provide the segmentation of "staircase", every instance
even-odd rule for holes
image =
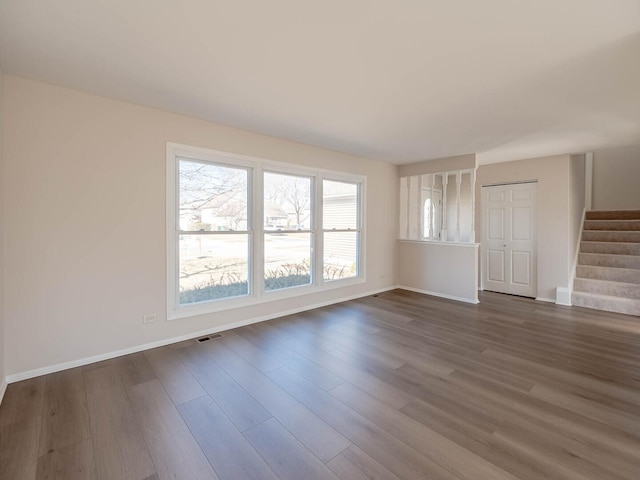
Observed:
[[[595,211],[587,212],[582,236],[577,268],[572,297],[572,305],[626,314],[640,316],[640,211],[623,210],[625,211]]]

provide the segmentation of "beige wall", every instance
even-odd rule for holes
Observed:
[[[5,346],[6,342],[5,327],[4,304],[4,244],[3,240],[4,234],[4,218],[2,204],[2,195],[0,195],[0,401],[1,403],[4,392],[6,372],[5,365]],[[0,71],[0,190],[3,185],[3,131],[2,127],[3,117],[3,101],[2,97],[3,77],[2,69]]]
[[[518,181],[537,180],[537,251],[538,255],[537,274],[538,281],[537,290],[537,298],[555,300],[557,287],[568,288],[570,266],[573,259],[569,253],[570,233],[573,224],[569,207],[569,183],[570,155],[556,156],[480,166],[477,171],[476,196],[476,222],[477,240],[482,242],[482,204],[481,187],[486,185]]]
[[[400,177],[425,174],[446,172],[450,171],[472,169],[477,166],[476,154],[467,154],[458,156],[441,158],[404,165],[401,165],[398,169]]]
[[[593,163],[593,210],[640,209],[640,145],[603,150],[594,152]]]
[[[399,241],[399,281],[401,286],[427,293],[474,303],[477,302],[478,285],[477,281],[478,249],[476,245],[449,245],[445,243],[413,241]]]
[[[397,283],[395,258],[398,202],[398,178],[395,166],[270,137],[7,75],[4,82],[4,147],[5,179],[2,190],[5,203],[5,246],[7,374],[13,374],[134,347],[227,324],[391,287]],[[166,317],[165,218],[165,179],[166,145],[168,141],[276,160],[366,175],[368,192],[366,206],[366,283],[282,301],[168,322]],[[158,322],[143,326],[142,315],[158,313]]]

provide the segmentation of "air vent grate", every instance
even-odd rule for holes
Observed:
[[[213,334],[198,338],[196,340],[197,343],[203,343],[209,341],[218,339],[222,337],[222,335],[220,334]]]

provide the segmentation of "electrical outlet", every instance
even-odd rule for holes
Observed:
[[[147,324],[155,322],[157,320],[157,316],[158,315],[154,314],[143,315],[143,324]]]

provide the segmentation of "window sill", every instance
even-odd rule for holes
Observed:
[[[251,295],[215,301],[199,303],[181,307],[175,310],[171,310],[167,312],[167,321],[171,321],[186,318],[253,306],[310,295],[366,283],[366,278],[362,277],[356,277],[343,280],[326,281],[322,285],[318,286],[309,285],[292,287],[280,290],[265,292],[260,296]]]
[[[398,242],[403,243],[412,243],[434,245],[448,246],[465,247],[477,247],[481,244],[478,243],[466,242],[440,241],[428,240],[416,240],[402,239],[398,239]]]

